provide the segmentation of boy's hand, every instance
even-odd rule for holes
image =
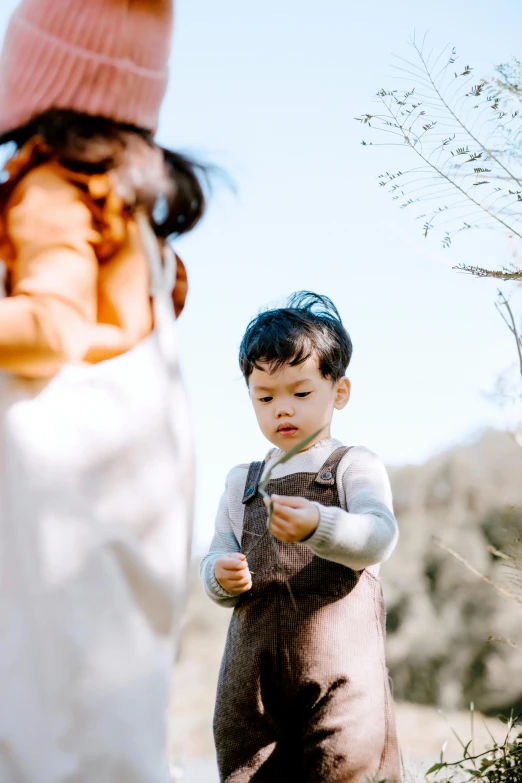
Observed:
[[[279,541],[291,543],[302,541],[310,537],[316,530],[320,520],[319,510],[315,504],[304,498],[273,495],[269,498],[263,498],[268,509],[271,501],[273,502],[273,512],[271,528],[272,533]]]
[[[233,595],[237,595],[249,591],[252,586],[252,581],[248,565],[244,554],[236,552],[222,557],[217,560],[214,567],[216,579],[224,590]]]

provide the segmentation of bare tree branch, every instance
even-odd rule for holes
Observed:
[[[495,303],[497,308],[508,328],[514,337],[516,344],[519,363],[519,367],[521,379],[522,379],[522,338],[517,329],[515,319],[509,302],[506,298],[502,291],[498,290],[498,296],[499,302]],[[502,310],[502,306],[507,312],[507,319]]]

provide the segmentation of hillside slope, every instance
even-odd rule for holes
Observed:
[[[436,456],[423,465],[390,470],[396,515],[401,529],[401,540],[391,560],[382,567],[382,578],[388,609],[388,661],[397,697],[450,709],[467,706],[471,700],[483,711],[498,711],[522,700],[522,653],[504,644],[487,642],[488,635],[508,637],[522,646],[522,606],[503,597],[436,545],[432,537],[438,537],[483,573],[514,591],[506,561],[491,554],[488,545],[506,551],[522,536],[522,449],[505,433],[488,432],[477,442],[458,447]]]

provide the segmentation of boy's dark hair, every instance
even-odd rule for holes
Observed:
[[[185,233],[195,226],[205,212],[206,200],[202,182],[208,183],[208,174],[214,172],[214,168],[199,163],[179,153],[163,148],[156,144],[150,131],[130,125],[116,122],[105,117],[83,114],[69,110],[51,109],[33,118],[24,126],[0,134],[0,145],[12,142],[18,149],[31,139],[38,137],[48,154],[66,168],[80,173],[93,174],[114,172],[117,181],[119,173],[124,184],[129,169],[136,172],[135,202],[147,207],[156,235],[164,237]],[[157,219],[155,207],[159,200],[162,206],[161,218]]]
[[[349,335],[343,325],[338,310],[329,298],[309,291],[300,291],[290,295],[285,307],[262,312],[248,325],[239,350],[239,363],[244,377],[247,383],[254,368],[261,369],[259,363],[268,364],[271,371],[276,371],[286,364],[293,366],[301,364],[314,354],[318,356],[320,372],[324,377],[335,381],[344,376],[352,355],[352,343]]]

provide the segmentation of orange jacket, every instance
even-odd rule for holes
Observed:
[[[46,377],[54,374],[66,363],[83,361],[93,363],[113,357],[130,349],[151,331],[153,325],[149,292],[148,267],[135,222],[114,190],[108,175],[89,175],[73,173],[45,154],[37,140],[29,141],[6,166],[9,178],[0,188],[0,259],[6,264],[8,297],[0,300],[0,369],[28,377]],[[178,314],[182,309],[186,292],[185,269],[178,258],[178,278],[173,296]]]

